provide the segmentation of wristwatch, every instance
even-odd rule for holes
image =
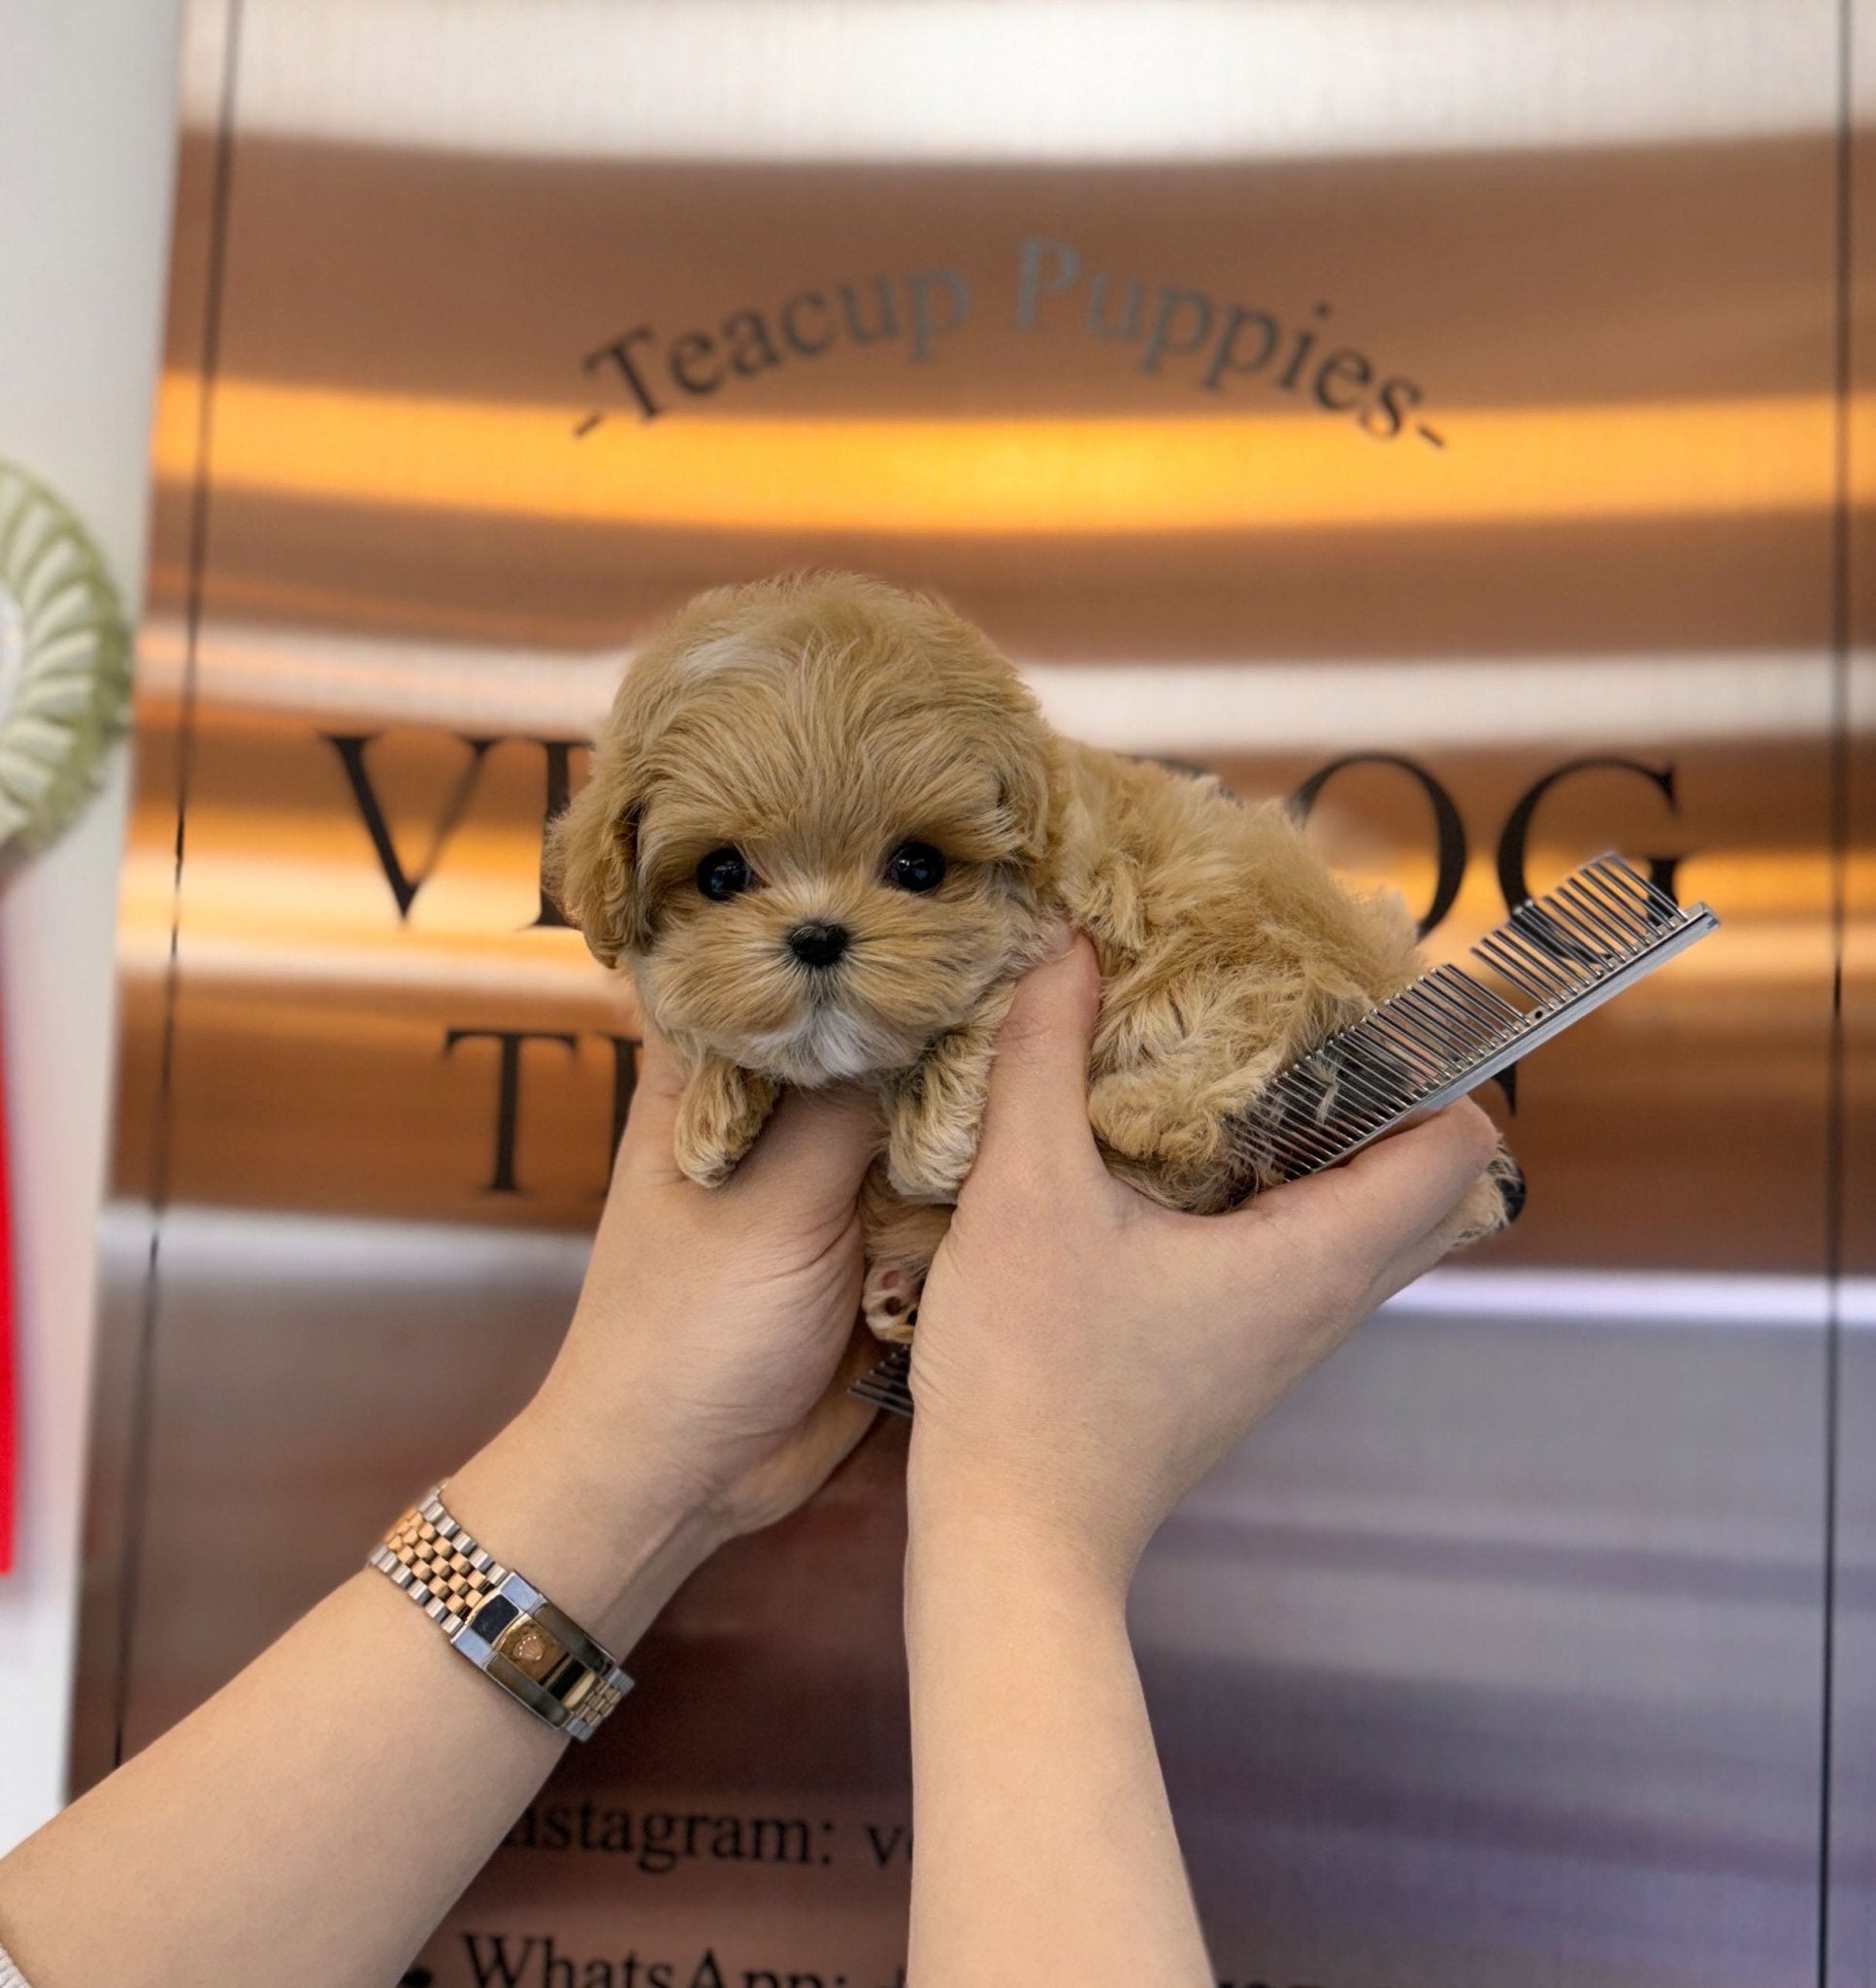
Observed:
[[[632,1680],[613,1658],[518,1573],[500,1564],[472,1539],[443,1506],[439,1485],[397,1522],[368,1560],[436,1621],[454,1648],[545,1723],[580,1740],[587,1740],[632,1687]]]

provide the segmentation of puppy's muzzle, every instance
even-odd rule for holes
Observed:
[[[795,958],[811,969],[825,969],[837,963],[848,949],[849,935],[842,925],[809,921],[796,927],[788,936],[788,945]]]

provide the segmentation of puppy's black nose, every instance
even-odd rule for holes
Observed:
[[[816,969],[828,967],[838,962],[847,949],[849,939],[846,929],[841,925],[813,922],[800,925],[791,932],[788,942],[791,951],[803,964]]]

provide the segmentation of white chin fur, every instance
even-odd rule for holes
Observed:
[[[777,1071],[789,1081],[837,1080],[855,1077],[893,1068],[905,1060],[903,1048],[857,1017],[836,1006],[816,1010],[801,1027],[759,1037],[750,1042],[751,1061]]]

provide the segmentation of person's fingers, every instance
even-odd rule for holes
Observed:
[[[784,1093],[749,1153],[740,1163],[729,1184],[741,1194],[759,1194],[779,1183],[809,1206],[825,1202],[850,1206],[871,1162],[883,1143],[883,1128],[877,1096],[857,1086],[840,1085],[817,1090],[790,1089]]]
[[[1383,1265],[1368,1294],[1367,1309],[1376,1309],[1435,1267],[1451,1252],[1466,1230],[1467,1218],[1456,1208],[1426,1236],[1404,1247]]]
[[[976,1173],[993,1180],[1018,1177],[1043,1157],[1049,1166],[1100,1166],[1087,1105],[1089,1052],[1099,1011],[1100,981],[1095,952],[1086,938],[1076,934],[1062,954],[1033,969],[1021,979],[996,1040]]]
[[[1443,1226],[1491,1162],[1498,1145],[1498,1131],[1486,1113],[1468,1099],[1459,1101],[1430,1118],[1375,1143],[1342,1170],[1354,1203],[1372,1218],[1371,1234],[1385,1246],[1411,1246]]]
[[[1227,1223],[1248,1227],[1263,1219],[1333,1228],[1342,1248],[1356,1247],[1376,1272],[1400,1251],[1416,1248],[1448,1221],[1458,1204],[1489,1165],[1497,1146],[1497,1132],[1484,1112],[1469,1101],[1460,1101],[1425,1120],[1374,1143],[1342,1166],[1257,1197],[1244,1209],[1223,1218]]]

